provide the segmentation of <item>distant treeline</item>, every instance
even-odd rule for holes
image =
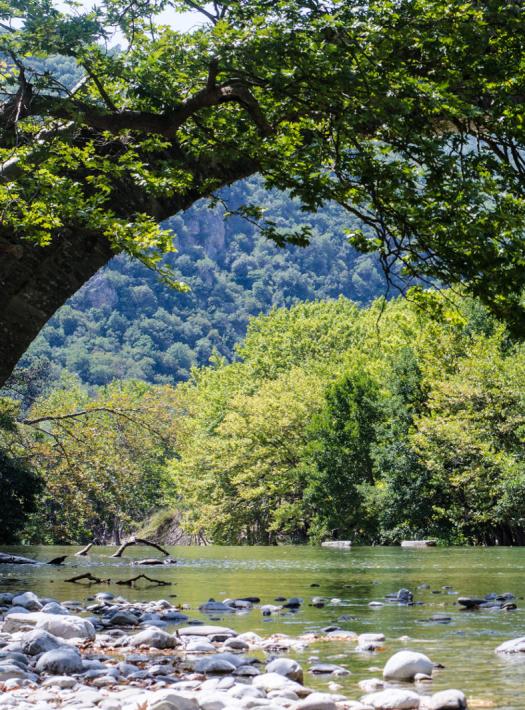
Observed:
[[[29,473],[37,482],[25,499],[25,528],[16,530],[16,520],[3,536],[37,542],[75,542],[96,538],[106,541],[132,529],[159,508],[181,511],[184,529],[223,544],[317,541],[326,538],[346,538],[363,543],[394,543],[403,538],[435,537],[447,543],[524,544],[525,534],[525,345],[512,343],[505,331],[478,303],[449,294],[428,294],[419,302],[377,300],[364,309],[345,299],[301,304],[252,319],[233,363],[218,358],[209,366],[194,370],[190,380],[176,386],[117,381],[91,390],[69,376],[52,393],[39,399],[21,422],[14,402],[4,398],[0,421],[5,475],[21,482]]]

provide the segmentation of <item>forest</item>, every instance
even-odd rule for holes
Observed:
[[[377,259],[373,255],[359,254],[348,242],[347,233],[353,223],[334,204],[308,218],[285,192],[263,190],[260,179],[253,178],[222,192],[223,204],[211,209],[202,203],[167,221],[164,226],[172,230],[177,251],[164,259],[174,278],[187,286],[189,290],[179,291],[162,282],[156,273],[139,262],[124,256],[117,257],[63,306],[44,328],[19,363],[19,368],[34,370],[45,368],[47,384],[58,379],[62,371],[76,374],[81,382],[90,385],[106,384],[117,378],[135,378],[154,383],[174,384],[189,377],[192,365],[206,365],[214,353],[232,360],[235,345],[245,334],[250,317],[277,307],[288,307],[302,301],[345,296],[364,305],[388,290]],[[264,204],[266,218],[287,229],[298,228],[306,222],[311,230],[311,241],[308,247],[288,245],[285,249],[266,238],[252,221],[233,213],[241,204]],[[225,218],[226,205],[231,215]]]
[[[232,362],[217,355],[210,365],[193,368],[189,379],[176,385],[117,379],[106,385],[88,386],[75,375],[63,373],[55,388],[37,398],[23,415],[14,399],[2,399],[2,456],[11,463],[2,473],[6,484],[26,470],[27,490],[12,489],[21,513],[3,531],[5,541],[72,543],[111,540],[143,527],[154,512],[157,525],[177,514],[186,533],[221,544],[262,544],[318,542],[324,539],[350,539],[362,543],[392,544],[406,538],[432,538],[451,544],[522,544],[525,539],[525,350],[479,301],[452,293],[428,292],[422,301],[378,298],[365,308],[345,298],[301,303],[252,318]],[[1,506],[14,512],[13,502],[5,498]]]
[[[519,3],[428,0],[379,0],[363,5],[342,0],[195,2],[103,2],[95,8],[55,7],[46,0],[8,0],[0,9],[0,291],[1,479],[7,494],[0,503],[3,542],[65,543],[113,540],[175,518],[189,535],[222,543],[314,542],[339,536],[366,543],[389,543],[421,535],[452,543],[521,543],[523,539],[521,468],[525,262],[525,210],[523,16]],[[158,21],[159,12],[169,6],[174,17],[189,10],[199,17],[188,32]]]

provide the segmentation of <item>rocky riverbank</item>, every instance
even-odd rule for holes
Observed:
[[[344,666],[320,662],[319,658],[311,658],[308,669],[289,656],[319,641],[347,641],[353,650],[370,651],[381,647],[385,640],[382,634],[358,634],[335,627],[297,637],[277,634],[264,638],[254,633],[238,634],[228,627],[207,625],[193,620],[167,600],[138,603],[107,593],[99,593],[87,604],[39,598],[30,591],[19,594],[0,593],[0,707],[39,710],[62,707],[108,710],[225,710],[232,708],[275,710],[351,710],[388,709],[453,710],[467,707],[466,698],[460,690],[453,689],[432,693],[432,677],[439,667],[424,654],[409,650],[400,651],[389,658],[380,675],[356,683],[355,697],[350,698],[338,693],[338,679],[350,673]],[[239,599],[205,603],[200,609],[219,614],[222,607],[249,609],[256,600]],[[319,676],[326,680],[327,693],[309,686]],[[167,629],[179,624],[171,634]]]

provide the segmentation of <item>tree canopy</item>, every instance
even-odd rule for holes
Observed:
[[[60,11],[48,0],[7,0],[0,9],[2,57],[0,129],[2,227],[0,246],[4,259],[0,275],[6,296],[6,314],[0,324],[6,353],[25,347],[54,309],[114,253],[124,250],[159,268],[162,253],[172,248],[172,236],[157,223],[248,174],[261,173],[267,186],[289,190],[309,212],[333,200],[360,220],[361,227],[351,229],[351,242],[364,252],[376,251],[393,285],[403,289],[415,279],[464,284],[522,334],[525,328],[521,297],[525,278],[524,125],[523,117],[525,17],[519,0],[373,0],[367,4],[342,0],[230,0],[209,5],[192,0],[142,2],[106,0],[93,10],[81,11],[73,4]],[[167,7],[199,12],[205,22],[186,34],[155,23],[156,14]],[[261,215],[261,205],[245,205],[240,210],[249,219],[261,220],[266,234],[280,243],[308,241],[308,229],[281,230]],[[64,86],[44,61],[57,55],[73,57],[83,78],[74,86]],[[7,337],[33,308],[32,326],[24,324],[20,336]],[[118,28],[122,47],[111,46],[110,35]]]

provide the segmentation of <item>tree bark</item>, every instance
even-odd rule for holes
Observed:
[[[83,233],[66,233],[58,235],[49,246],[41,247],[12,238],[0,237],[0,386],[4,384],[20,358],[42,328],[55,311],[104,265],[115,255],[107,240],[96,235]]]

